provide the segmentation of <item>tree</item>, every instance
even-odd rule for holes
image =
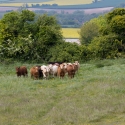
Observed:
[[[80,35],[80,39],[81,43],[86,45],[90,44],[92,39],[95,37],[97,37],[97,36],[106,34],[108,32],[107,28],[107,24],[106,17],[105,15],[103,16],[99,16],[98,18],[94,18],[92,19],[88,22],[82,25],[81,29],[79,33]]]
[[[89,43],[88,49],[89,51],[88,56],[92,59],[101,59],[112,58],[116,58],[118,57],[119,49],[119,47],[120,49],[122,45],[122,41],[120,41],[116,38],[119,36],[112,34],[107,35],[98,37],[95,37],[92,41],[90,45]]]
[[[0,20],[0,44],[1,48],[0,49],[0,53],[3,53],[5,57],[18,58],[20,58],[24,60],[38,60],[45,61],[47,57],[46,56],[50,48],[60,42],[62,39],[61,29],[57,22],[56,18],[53,16],[49,16],[45,14],[41,16],[36,15],[34,12],[27,10],[22,10],[21,12],[15,11],[8,13]]]
[[[6,40],[10,39],[14,39],[14,36],[15,38],[18,34],[17,27],[18,27],[19,13],[14,11],[6,14],[5,14],[3,18],[1,19],[0,24],[0,28],[1,30],[0,35],[0,39]]]
[[[107,14],[107,21],[110,26],[112,32],[113,32],[119,35],[125,35],[125,9],[121,8],[117,8],[115,9],[111,12]]]
[[[86,23],[81,27],[79,34],[80,34],[80,40],[81,44],[85,44],[86,45],[90,44],[92,39],[96,36],[98,36],[99,30],[98,32],[99,28],[98,25],[95,23],[90,21]]]
[[[81,52],[80,46],[78,44],[74,43],[65,42],[61,42],[61,43],[56,45],[56,46],[50,48],[49,53],[48,51],[47,57],[50,62],[53,61],[57,60],[55,61],[68,62],[74,62],[74,60],[80,60],[81,56],[80,52]]]
[[[35,13],[31,11],[27,10],[22,10],[21,12],[15,11],[5,14],[3,18],[2,18],[0,22],[1,22],[0,28],[2,31],[0,32],[1,36],[2,39],[5,40],[9,39],[12,40],[18,37],[18,36],[27,37],[28,37],[29,33],[30,33],[35,29],[32,29],[32,21],[34,21],[35,17]],[[5,26],[2,26],[3,25]]]
[[[82,50],[82,54],[83,58],[88,59],[97,59],[114,58],[119,57],[120,54],[121,56],[123,51],[124,53],[125,44],[124,46],[125,41],[123,36],[125,35],[125,10],[123,9],[117,9],[103,16],[98,17],[91,20],[84,25],[82,26],[80,34],[81,38],[82,48],[83,49],[85,50]],[[93,31],[92,33],[89,31]],[[95,24],[96,27],[94,27]],[[94,25],[92,25],[93,23]],[[86,45],[88,46],[85,46]]]

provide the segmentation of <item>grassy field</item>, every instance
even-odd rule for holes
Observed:
[[[79,38],[79,34],[78,33],[80,29],[78,28],[62,28],[62,33],[65,39],[66,38]]]
[[[24,65],[28,66],[28,71],[34,64],[22,63],[12,62],[12,64],[8,64],[0,63],[0,125],[125,125],[125,59],[120,59],[116,60],[111,60],[93,61],[82,63],[79,72],[76,74],[74,79],[70,79],[66,76],[62,81],[58,78],[46,80],[32,80],[29,73],[28,78],[18,78],[15,74],[15,66]]]
[[[55,4],[55,3],[59,5],[73,5],[84,4],[88,4],[92,3],[92,0],[79,0],[75,1],[67,0],[42,0],[44,1],[38,0],[16,0],[12,1],[12,3],[4,3],[3,0],[1,5],[0,3],[0,6],[21,6],[25,3],[26,3],[30,6],[32,4],[41,4],[39,5],[46,4]]]

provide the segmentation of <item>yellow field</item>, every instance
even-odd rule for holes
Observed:
[[[73,5],[84,4],[88,4],[92,3],[92,0],[75,0],[77,1],[73,0],[75,1],[69,0],[51,0],[53,1],[46,2],[34,3],[27,3],[30,7],[31,5],[32,4],[41,4],[39,5],[46,4],[55,4],[55,3],[59,5]],[[22,2],[20,3],[7,3],[3,4],[5,3],[1,4],[0,5],[1,6],[21,6],[25,3]]]
[[[79,38],[79,36],[78,31],[81,29],[77,28],[62,28],[63,37],[66,38]]]

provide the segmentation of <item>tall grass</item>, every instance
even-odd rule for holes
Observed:
[[[35,80],[31,79],[29,74],[28,78],[17,78],[15,71],[15,67],[21,65],[25,65],[28,67],[28,71],[35,64],[21,63],[20,62],[11,64],[3,64],[5,63],[0,64],[0,125],[124,125],[125,123],[125,59],[120,59],[116,60],[110,60],[92,61],[81,64],[80,70],[75,76],[75,78],[71,79],[66,76],[63,80],[57,78],[46,80]]]

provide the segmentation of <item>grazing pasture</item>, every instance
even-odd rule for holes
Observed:
[[[20,77],[20,78],[16,76],[15,69],[16,66],[24,65],[28,68],[28,72],[32,66],[37,65],[43,65],[41,64],[22,63],[16,62],[9,63],[1,62],[0,65],[0,125],[41,125],[39,124],[48,125],[108,125],[125,125],[125,59],[118,59],[116,60],[107,60],[93,61],[87,62],[80,64],[80,69],[78,73],[72,80],[67,77],[63,79],[56,78],[45,80],[32,80],[28,73],[27,78]]]

